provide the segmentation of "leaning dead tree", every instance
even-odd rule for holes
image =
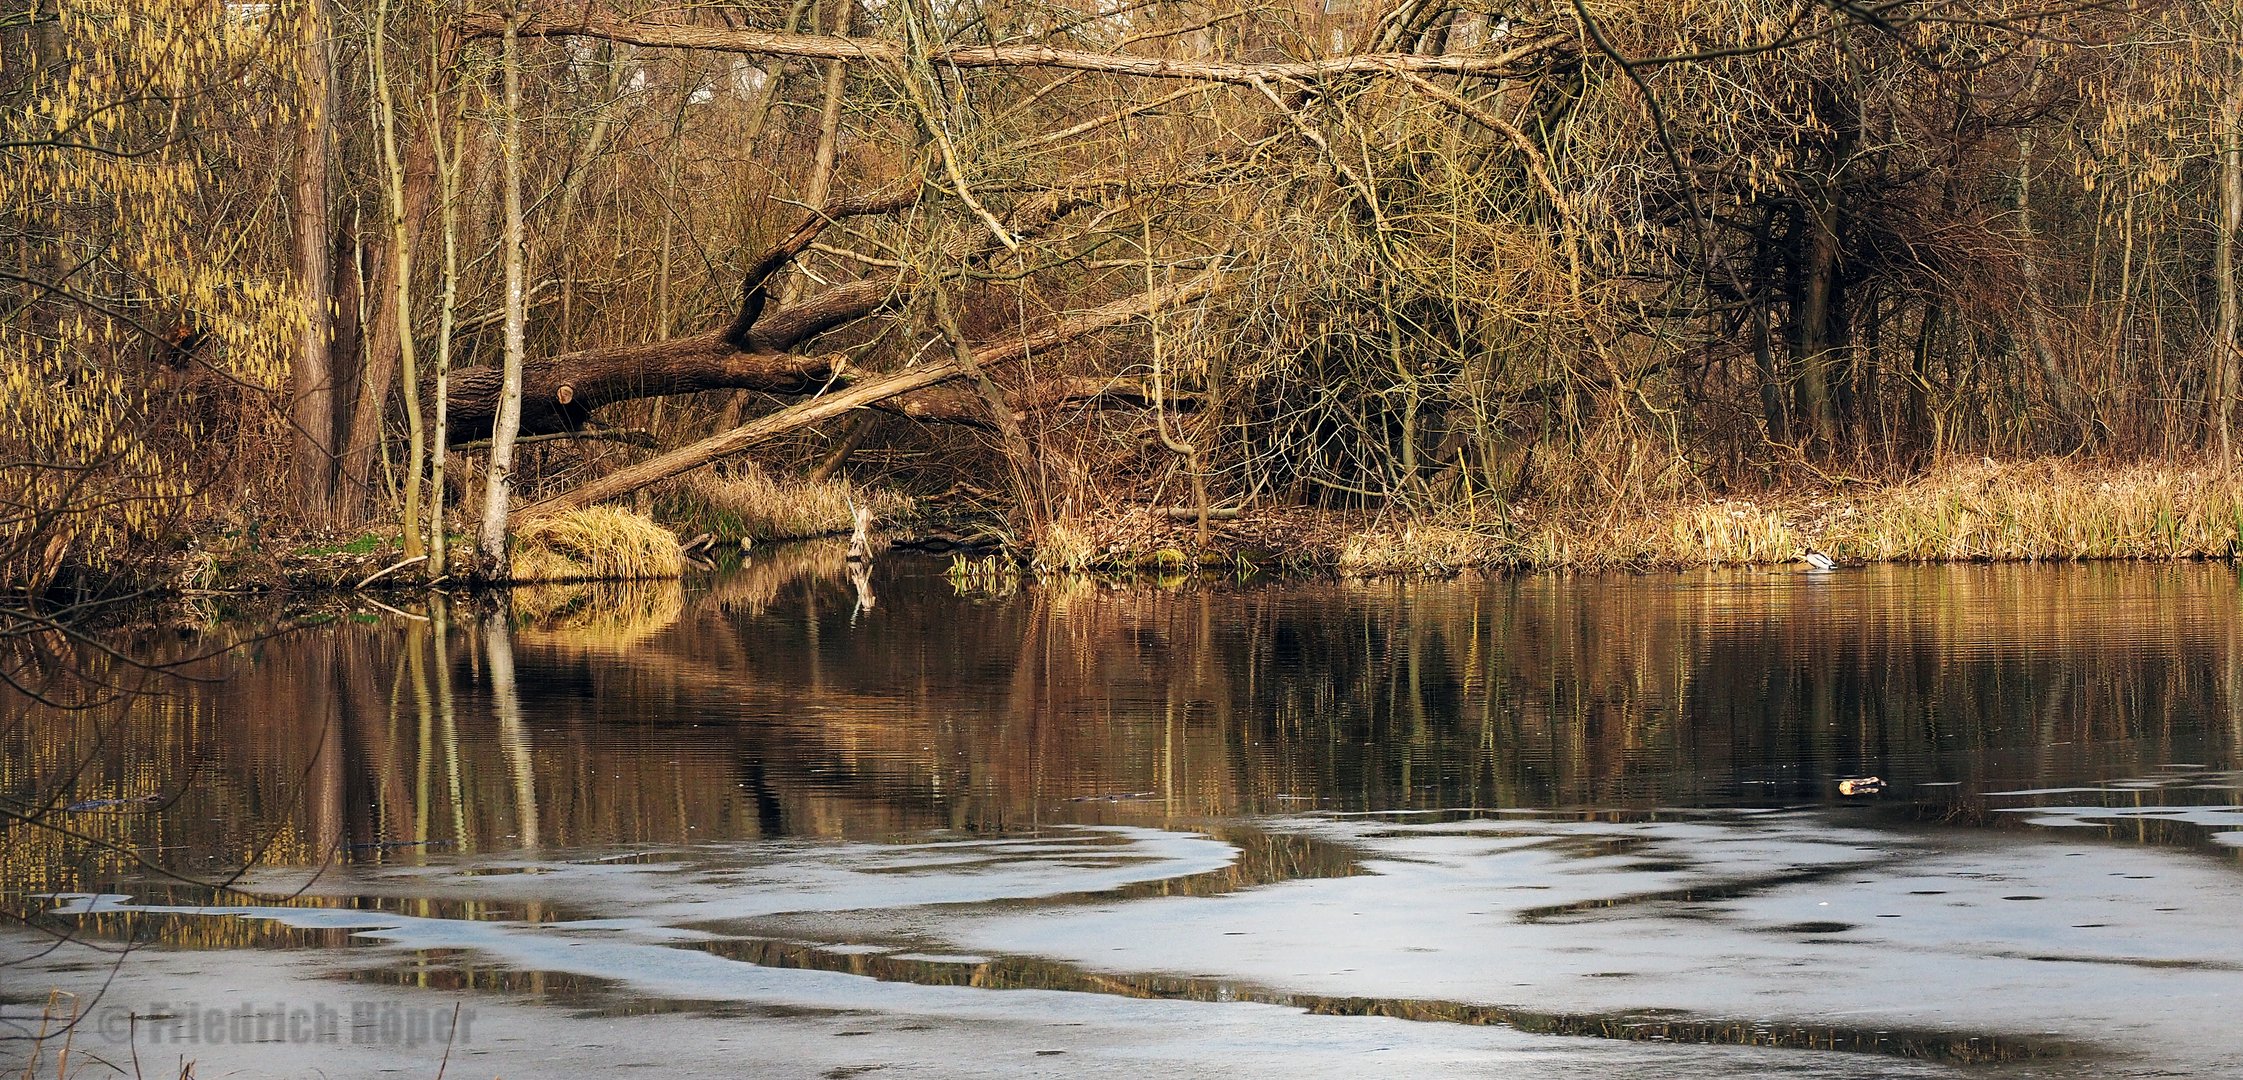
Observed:
[[[1106,305],[1059,321],[1042,331],[983,346],[966,358],[926,363],[898,373],[877,377],[790,407],[731,430],[608,475],[555,498],[524,508],[520,517],[531,518],[592,505],[681,474],[770,438],[862,408],[902,399],[915,392],[968,375],[973,366],[992,366],[1016,360],[1035,350],[1052,348],[1084,336],[1143,318],[1149,314],[1212,296],[1223,283],[1218,271],[1209,271],[1185,282]],[[900,409],[910,416],[908,403]]]
[[[891,192],[845,201],[823,212],[807,214],[788,237],[753,260],[741,287],[740,309],[726,328],[687,337],[597,349],[542,358],[524,367],[520,431],[529,436],[582,430],[596,408],[629,400],[720,390],[747,390],[783,397],[819,394],[854,384],[871,374],[850,366],[839,353],[798,351],[836,328],[895,308],[907,298],[910,279],[868,280],[840,286],[776,309],[769,300],[773,278],[830,224],[853,217],[896,212],[912,205],[910,197]],[[1049,380],[1011,402],[1014,412],[1093,403],[1148,405],[1154,392],[1142,378],[1076,378]],[[501,395],[500,371],[486,367],[453,376],[447,416],[452,441],[488,439]],[[915,419],[985,427],[993,419],[977,398],[953,393],[898,393],[865,400],[864,406]],[[1073,195],[1048,196],[1009,225],[1014,235],[1029,236],[1086,202]],[[1102,320],[1092,313],[1020,340],[1049,347],[1128,320]],[[1204,275],[1193,288],[1160,290],[1116,307],[1142,315],[1158,309],[1135,306],[1147,297],[1182,304],[1207,297],[1214,291]],[[981,243],[960,247],[962,254],[985,254],[990,244]],[[1019,354],[992,346],[1004,360]],[[908,386],[913,391],[944,380]]]
[[[835,328],[876,313],[894,304],[900,295],[894,282],[871,280],[840,287],[796,304],[771,310],[770,291],[775,277],[832,223],[860,216],[891,213],[913,206],[919,194],[915,187],[872,194],[806,213],[786,237],[749,262],[741,288],[739,308],[727,327],[688,337],[577,352],[539,359],[524,366],[521,429],[524,434],[558,433],[582,428],[595,408],[628,400],[731,388],[784,395],[805,394],[830,384],[839,372],[837,356],[804,356],[793,350]],[[502,397],[498,372],[487,367],[453,375],[447,419],[453,442],[488,438]]]

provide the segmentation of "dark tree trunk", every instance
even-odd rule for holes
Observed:
[[[373,316],[365,365],[341,435],[341,494],[347,513],[365,512],[380,448],[386,405],[396,391],[403,336],[412,330],[399,325],[394,298],[394,251],[373,258],[369,298]],[[405,156],[408,249],[417,248],[426,211],[433,195],[435,172],[433,147],[417,125]]]
[[[1793,355],[1799,371],[1799,411],[1818,441],[1828,447],[1835,431],[1830,368],[1832,350],[1829,334],[1837,258],[1834,208],[1826,202],[1802,217],[1803,234],[1798,238],[1799,288],[1793,299],[1791,332]]]

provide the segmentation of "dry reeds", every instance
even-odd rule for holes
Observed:
[[[1013,595],[1019,591],[1022,581],[1019,564],[1011,559],[997,556],[987,556],[970,559],[963,556],[954,556],[946,576],[959,595],[996,598]]]
[[[2243,476],[2214,469],[2151,464],[2096,470],[2058,461],[2005,465],[1985,461],[1944,471],[1882,493],[1855,512],[1839,514],[1821,530],[1821,546],[1838,555],[1880,561],[2195,558],[2231,556],[2243,542]]]
[[[1049,522],[1037,537],[1033,554],[1032,565],[1037,572],[1066,574],[1086,571],[1110,562],[1108,553],[1103,552],[1097,541],[1081,523],[1062,519]]]
[[[1372,523],[1337,515],[1303,520],[1292,507],[1242,519],[1213,549],[1190,552],[1176,545],[1174,523],[1133,510],[1065,518],[1047,525],[1028,561],[1036,575],[1180,571],[1256,545],[1254,526],[1282,518],[1300,525],[1281,543],[1295,567],[1329,569],[1349,577],[1450,573],[1474,569],[1537,571],[1780,565],[1799,561],[1811,550],[1848,562],[1991,561],[2232,558],[2243,554],[2243,472],[2161,465],[2093,466],[2066,459],[2003,463],[1974,458],[1895,485],[1717,500],[1647,500],[1588,509],[1552,503],[1512,507],[1501,517],[1454,508],[1406,520]]]
[[[648,518],[612,507],[594,507],[534,520],[521,527],[514,536],[510,575],[515,583],[671,578],[682,575],[683,561],[676,536]]]
[[[910,497],[886,489],[861,489],[842,481],[774,478],[752,462],[735,463],[729,476],[697,473],[667,486],[657,502],[657,514],[687,534],[709,533],[725,540],[750,539],[760,541],[798,539],[848,533],[853,529],[855,508],[869,509],[876,521],[892,521],[913,511]]]
[[[1416,522],[1398,530],[1376,529],[1352,535],[1343,546],[1337,564],[1342,575],[1355,576],[1418,573],[1444,573],[1501,562],[1506,547],[1503,537],[1489,532],[1429,522]]]
[[[2004,463],[1979,459],[1944,467],[1912,481],[1855,492],[1752,501],[1686,502],[1647,506],[1595,520],[1559,517],[1499,534],[1420,524],[1394,535],[1370,533],[1350,539],[1340,558],[1343,569],[1361,573],[1411,572],[1426,562],[1440,567],[1494,563],[1517,569],[1592,569],[1611,566],[1769,565],[1794,561],[1811,549],[1851,562],[2227,558],[2243,548],[2243,474],[2159,464],[2098,467],[2062,460]]]

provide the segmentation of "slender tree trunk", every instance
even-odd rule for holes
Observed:
[[[338,492],[353,511],[372,494],[375,464],[386,459],[388,449],[382,441],[390,396],[398,385],[403,345],[410,344],[411,327],[400,324],[395,298],[395,230],[384,230],[392,233],[385,265],[368,278],[374,299],[365,339],[365,362],[344,418],[338,444],[339,463]],[[434,164],[425,139],[413,138],[403,148],[403,196],[405,204],[405,243],[407,252],[418,250],[422,231],[421,223],[432,193]],[[382,186],[385,225],[392,215],[387,204],[389,181],[385,174]],[[380,108],[373,110],[380,126]]]
[[[1831,388],[1835,428],[1857,452],[1864,443],[1864,430],[1862,426],[1860,382],[1863,358],[1854,336],[1855,299],[1848,291],[1848,283],[1841,267],[1834,265],[1825,310],[1825,351],[1830,358]]]
[[[330,203],[335,237],[330,256],[332,270],[331,305],[334,319],[329,352],[334,418],[330,443],[334,460],[333,475],[337,521],[348,521],[352,516],[344,492],[345,424],[357,389],[364,381],[369,317],[365,243],[360,210],[353,205],[345,217],[342,201]],[[331,147],[331,161],[340,173],[342,160]],[[337,183],[335,195],[340,195],[344,186]],[[378,304],[378,310],[388,311],[388,304]],[[373,444],[379,458],[380,443]]]
[[[447,572],[448,544],[446,516],[448,436],[449,372],[453,331],[456,317],[458,270],[457,250],[460,185],[464,132],[455,117],[447,156],[441,95],[433,95],[430,137],[437,156],[440,174],[439,209],[442,251],[438,329],[435,360],[435,406],[429,510],[430,578],[440,577]]]
[[[1860,316],[1857,320],[1859,337],[1852,345],[1859,410],[1857,424],[1860,432],[1856,442],[1866,450],[1872,450],[1884,456],[1886,466],[1891,463],[1892,450],[1884,405],[1883,368],[1881,343],[1885,313],[1881,298],[1872,293],[1866,303],[1857,305]]]
[[[329,142],[333,97],[327,0],[304,0],[299,48],[300,79],[304,98],[299,125],[293,213],[296,269],[302,294],[303,322],[292,373],[290,413],[293,428],[295,486],[302,509],[316,516],[331,513],[334,499],[334,384],[331,349],[334,337],[332,235],[328,194]]]
[[[1915,425],[1923,463],[1935,463],[1945,452],[1945,438],[1948,429],[1944,419],[1934,413],[1931,401],[1931,346],[1937,342],[1940,329],[1940,304],[1924,305],[1924,320],[1916,330],[1916,353],[1909,362],[1909,422]]]
[[[832,60],[826,65],[818,144],[814,156],[812,173],[804,190],[803,202],[812,207],[823,207],[827,200],[837,159],[839,129],[845,98],[847,66],[842,60]],[[840,0],[833,34],[846,37],[850,31],[855,0]]]
[[[1756,250],[1750,294],[1752,339],[1766,439],[1777,444],[1790,439],[1789,425],[1785,410],[1784,387],[1772,340],[1770,302],[1769,261],[1773,258],[1769,234],[1773,209],[1762,215],[1755,237]]]
[[[593,123],[566,175],[553,219],[556,223],[555,235],[573,238],[576,211],[589,172],[604,147],[611,128],[613,108],[604,106],[595,114]],[[559,270],[559,339],[565,341],[574,340],[575,329],[573,302],[576,268],[572,261],[563,260]],[[611,58],[606,100],[614,101],[621,91],[623,60],[633,55],[629,45],[616,45],[616,56]]]
[[[2218,335],[2213,347],[2216,441],[2223,468],[2233,466],[2231,433],[2234,408],[2238,394],[2238,290],[2234,262],[2235,237],[2243,227],[2243,133],[2237,130],[2243,122],[2243,76],[2239,76],[2227,97],[2222,117],[2221,148],[2221,222],[2216,241],[2215,268],[2219,298]]]
[[[1205,475],[1197,445],[1168,430],[1163,357],[1163,325],[1158,312],[1154,312],[1150,329],[1154,411],[1156,434],[1165,448],[1183,457],[1192,482],[1196,515],[1195,546],[1204,553],[1209,543],[1209,507]],[[1405,461],[1402,483],[1406,490],[1415,476],[1416,411],[1418,404],[1413,380],[1403,431]],[[1149,295],[1157,291],[1149,217],[1141,217],[1143,266],[1146,290]],[[1410,374],[1401,368],[1397,335],[1390,323],[1388,329],[1399,378],[1410,379]],[[1386,283],[1381,281],[1381,294],[1391,321],[1391,293]]]
[[[502,41],[502,193],[504,208],[505,315],[502,382],[486,478],[484,512],[479,547],[479,574],[489,580],[506,580],[510,575],[508,552],[508,517],[515,438],[520,422],[522,373],[526,328],[525,284],[526,259],[522,196],[520,47],[518,29],[521,16],[518,12],[509,15]]]
[[[769,123],[770,118],[781,98],[786,67],[785,59],[779,57],[765,69],[765,78],[749,106],[740,142],[744,146],[752,148],[759,143]],[[782,24],[782,34],[793,35],[799,32],[806,13],[811,15],[813,32],[818,29],[818,16],[814,10],[815,0],[794,0]]]
[[[426,450],[413,329],[411,299],[413,238],[407,195],[407,172],[397,149],[397,114],[387,72],[386,39],[390,0],[378,0],[371,40],[372,73],[376,91],[377,122],[386,174],[390,230],[393,309],[390,316],[397,348],[399,385],[407,419],[409,446],[403,486],[402,527],[404,555],[410,559],[426,554],[422,538],[422,480]],[[360,401],[375,401],[371,436],[380,439],[380,403],[386,396],[386,385],[370,385],[362,390]]]

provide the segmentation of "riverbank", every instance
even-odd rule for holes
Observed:
[[[2243,545],[2243,474],[2200,464],[2095,465],[2056,458],[2014,463],[1972,458],[1899,483],[1845,482],[1663,502],[1581,507],[1466,505],[1416,516],[1292,507],[1216,508],[1202,544],[1196,515],[1178,508],[1123,506],[1052,523],[1037,546],[975,550],[969,557],[1042,573],[1335,573],[1348,576],[1780,565],[1817,551],[1841,562],[2032,561],[2231,558]],[[145,587],[193,592],[326,591],[373,587],[424,588],[432,583],[419,565],[393,569],[404,558],[395,538],[376,535],[271,538],[240,529],[200,536],[148,574]],[[771,490],[754,503],[737,499],[720,514],[672,499],[656,501],[656,519],[701,553],[760,541],[847,531],[847,496],[820,489],[808,512],[783,516],[799,486]],[[942,548],[944,536],[996,535],[974,519],[945,520],[940,509],[888,492],[863,495],[890,513],[885,541]],[[642,558],[632,565],[674,575],[677,563]],[[600,576],[591,562],[569,572]],[[743,535],[715,535],[727,523]]]
[[[1817,551],[1841,562],[2039,561],[2231,558],[2243,544],[2243,473],[2171,463],[2092,465],[2057,459],[2005,463],[1972,458],[1899,483],[1839,482],[1768,492],[1596,507],[1466,506],[1416,517],[1284,510],[1251,511],[1209,522],[1209,545],[1196,545],[1197,520],[1141,510],[1110,515],[1038,553],[1052,567],[1092,570],[1201,563],[1334,571],[1347,576],[1496,571],[1648,569],[1785,564]]]

